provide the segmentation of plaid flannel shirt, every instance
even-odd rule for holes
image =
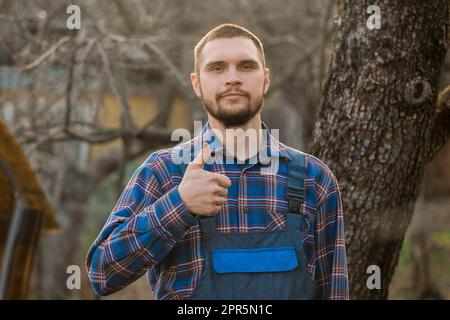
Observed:
[[[201,278],[205,261],[201,245],[201,235],[197,217],[187,209],[181,198],[177,187],[182,177],[172,155],[182,150],[191,150],[190,159],[194,158],[197,152],[201,150],[203,141],[217,140],[213,131],[207,121],[200,135],[173,148],[159,150],[151,154],[134,173],[117,202],[99,235],[90,248],[87,257],[87,271],[92,285],[97,295],[108,295],[123,288],[140,277],[146,272],[149,285],[157,299],[188,299]],[[270,133],[262,121],[262,128],[267,130],[263,151],[244,163],[221,161],[205,164],[205,169],[227,175],[232,182],[226,201],[217,215],[217,225],[219,232],[260,232],[283,229],[285,222],[284,214],[288,208],[288,202],[285,196],[287,177],[287,162],[291,157],[289,149]],[[349,299],[348,278],[344,231],[344,220],[340,192],[336,178],[326,165],[312,155],[306,155],[307,165],[305,184],[305,202],[300,210],[313,222],[313,227],[302,232],[305,253],[308,260],[308,272],[325,299]],[[278,157],[277,170],[272,174],[261,174],[262,168],[272,164],[274,154]],[[229,156],[223,146],[217,144],[213,149],[216,153],[215,158]],[[268,219],[260,215],[262,211],[270,213]]]

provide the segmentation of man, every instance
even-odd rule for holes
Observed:
[[[118,201],[103,229],[89,251],[87,258],[87,270],[94,289],[98,295],[108,295],[128,285],[146,272],[150,286],[157,299],[348,299],[348,281],[344,235],[343,213],[338,185],[333,173],[316,158],[284,145],[269,133],[260,116],[264,97],[270,85],[269,71],[265,66],[263,46],[258,38],[246,29],[236,25],[224,24],[213,29],[205,35],[195,48],[195,72],[191,74],[192,87],[208,112],[208,121],[199,136],[174,148],[156,151],[137,169]],[[173,156],[181,152],[189,154],[189,163],[182,164]],[[246,139],[248,132],[257,132],[253,139]]]

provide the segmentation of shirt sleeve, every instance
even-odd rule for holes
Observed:
[[[345,300],[349,299],[349,289],[346,252],[344,230],[344,219],[340,192],[336,177],[330,173],[328,180],[326,191],[322,201],[319,203],[316,217],[315,236],[315,254],[316,284],[321,291],[323,299],[336,300]]]
[[[168,254],[189,227],[195,224],[197,220],[186,207],[180,196],[177,186],[164,193],[161,186],[168,182],[159,182],[152,169],[155,157],[153,153],[146,162],[137,169],[125,188],[98,237],[92,245],[88,252],[86,262],[87,272],[94,291],[99,295],[107,295],[119,290],[139,278],[151,266],[160,263]]]

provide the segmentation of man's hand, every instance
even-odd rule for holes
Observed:
[[[210,172],[203,170],[203,165],[211,156],[211,150],[208,144],[205,141],[202,151],[198,153],[197,157],[188,165],[182,180],[178,188],[179,193],[185,205],[191,213],[204,216],[212,216],[219,212],[221,206],[225,203],[228,192],[227,188],[231,186],[231,181],[226,175]]]

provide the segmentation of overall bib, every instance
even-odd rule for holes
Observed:
[[[219,300],[274,299],[293,300],[318,299],[317,290],[313,281],[308,274],[307,261],[301,238],[301,231],[305,225],[312,226],[299,208],[304,200],[304,181],[306,168],[305,155],[290,148],[293,159],[288,164],[288,180],[286,197],[289,201],[289,209],[285,215],[286,219],[285,228],[281,230],[262,232],[246,232],[218,233],[215,217],[201,217],[199,221],[202,237],[202,246],[205,257],[205,264],[202,276],[190,299]]]

